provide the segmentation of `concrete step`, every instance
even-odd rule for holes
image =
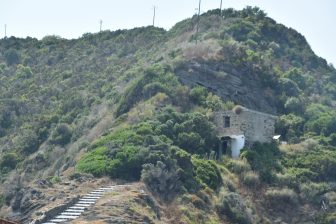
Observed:
[[[52,221],[50,222],[58,223],[67,221],[67,219],[60,219],[56,218],[49,221]]]
[[[87,207],[79,206],[74,206],[67,208],[70,209],[78,209],[85,210],[86,208]]]
[[[91,191],[92,192],[105,192],[105,190],[103,189],[98,189]]]
[[[63,212],[59,215],[64,215],[77,216],[81,215],[82,212]]]
[[[101,197],[93,196],[86,196],[81,199],[98,199]]]
[[[104,194],[102,193],[90,193],[85,196],[87,196],[100,197]]]
[[[107,191],[100,190],[102,191],[93,191],[89,193],[93,194],[103,194]]]
[[[93,204],[97,201],[95,200],[89,200],[81,199],[76,203],[88,203]]]
[[[57,219],[75,219],[79,217],[79,215],[74,216],[70,215],[60,215],[55,218]]]
[[[63,212],[81,212],[81,213],[85,211],[84,209],[69,209],[71,208],[67,209]]]
[[[83,203],[79,203],[74,206],[84,207],[88,207],[92,205],[93,204],[89,204],[85,203],[87,204]]]
[[[97,200],[98,199],[87,198],[83,198],[78,201],[80,202],[96,202]]]

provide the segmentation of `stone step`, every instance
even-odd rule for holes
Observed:
[[[93,204],[89,204],[85,203],[87,204],[83,203],[78,203],[74,206],[84,207],[88,207],[92,205]]]
[[[44,222],[46,223],[41,223],[44,224],[57,224],[53,222]]]
[[[79,215],[71,216],[73,215],[60,215],[55,218],[57,219],[75,219],[79,217]]]
[[[88,198],[83,198],[78,201],[80,202],[96,202],[97,200],[98,199]]]
[[[93,196],[86,196],[81,199],[98,199],[101,197]]]
[[[64,215],[77,216],[81,215],[82,212],[63,212],[59,215]]]
[[[88,196],[101,197],[103,194],[104,193],[90,193],[85,196]]]
[[[59,219],[58,218],[50,220],[51,222],[58,223],[67,221],[67,219]]]
[[[92,192],[105,192],[105,190],[103,189],[98,189],[91,191]]]
[[[86,208],[82,206],[71,206],[73,207],[69,207],[69,209],[78,209],[85,210]]]
[[[102,190],[100,191],[95,191],[89,192],[92,194],[103,194],[107,191]]]
[[[71,208],[67,209],[63,212],[83,212],[86,210],[82,209],[69,209]]]
[[[89,201],[85,200],[81,200],[77,203],[82,204],[95,204],[96,201]]]

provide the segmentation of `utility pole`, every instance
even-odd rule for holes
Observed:
[[[155,5],[153,8],[154,13],[153,14],[153,28],[155,24],[155,22],[156,8],[156,7]]]
[[[222,0],[220,2],[220,17],[222,14]]]
[[[102,30],[102,22],[104,21],[100,20],[100,33]]]
[[[201,1],[202,0],[199,0],[198,14],[197,18],[197,22],[196,35],[196,44],[197,46],[198,37],[199,25],[200,15]]]

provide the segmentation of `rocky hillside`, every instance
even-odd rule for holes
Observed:
[[[335,219],[336,199],[335,189],[336,147],[336,70],[322,58],[316,56],[303,36],[296,31],[277,23],[258,8],[248,7],[240,11],[230,9],[209,11],[200,16],[199,34],[196,34],[197,16],[187,19],[178,23],[169,31],[154,27],[143,27],[130,30],[106,31],[95,34],[85,34],[79,39],[68,40],[55,36],[48,36],[40,40],[29,38],[23,39],[12,37],[0,40],[0,216],[27,222],[36,216],[56,194],[52,189],[76,178],[84,177],[89,173],[95,182],[102,177],[126,181],[141,181],[147,188],[150,199],[156,202],[159,213],[147,209],[149,223],[184,223],[289,223],[298,222],[333,223]],[[288,144],[280,146],[273,144],[257,144],[243,152],[240,160],[233,160],[225,155],[220,162],[217,156],[218,143],[212,117],[214,111],[231,109],[237,104],[279,116],[277,131]],[[108,208],[101,208],[102,214],[91,212],[89,217],[104,217],[111,212]],[[83,185],[75,180],[72,187],[80,190]],[[145,218],[140,215],[134,218],[140,222]],[[129,193],[119,201],[124,203]]]

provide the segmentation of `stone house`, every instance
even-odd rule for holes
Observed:
[[[259,142],[263,143],[267,142],[271,142],[273,138],[275,130],[275,122],[277,118],[276,116],[256,111],[241,106],[237,106],[232,110],[219,112],[215,112],[214,117],[215,122],[218,136],[221,141],[220,144],[219,155],[221,156],[222,152],[227,152],[227,149],[231,148],[231,154],[233,158],[239,157],[240,151],[244,146],[248,147],[255,142]]]

